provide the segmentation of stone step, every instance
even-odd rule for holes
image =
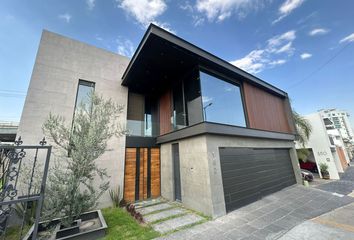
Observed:
[[[174,207],[174,206],[168,203],[161,203],[159,204],[158,204],[150,206],[144,207],[137,209],[137,211],[141,213],[143,215],[145,215],[156,211],[163,210],[165,209]]]
[[[137,209],[150,206],[165,202],[163,199],[159,198],[155,199],[152,199],[138,202],[134,203],[135,208]]]
[[[183,209],[179,208],[175,208],[173,209],[168,209],[164,211],[153,214],[146,215],[144,218],[145,222],[149,223],[156,222],[156,221],[161,220],[174,216],[182,214],[187,213],[187,211]]]
[[[155,224],[152,225],[153,229],[158,232],[162,234],[172,231],[176,230],[185,226],[200,222],[205,219],[200,216],[193,214],[187,214],[187,215],[171,219]]]

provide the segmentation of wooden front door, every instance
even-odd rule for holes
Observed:
[[[160,196],[160,148],[126,148],[125,168],[124,189],[124,199],[129,202],[133,202],[150,198],[155,198]]]

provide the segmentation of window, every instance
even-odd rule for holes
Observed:
[[[90,107],[91,104],[90,95],[94,90],[95,86],[95,83],[82,80],[79,80],[79,82],[76,99],[75,109],[76,109],[82,106],[85,107]]]
[[[202,104],[199,75],[198,71],[194,71],[185,79],[184,84],[185,105],[187,116],[187,125],[190,126],[199,123],[203,121]]]
[[[157,101],[151,97],[131,92],[129,92],[128,97],[127,123],[127,130],[129,131],[129,135],[134,136],[144,136],[149,137],[158,135],[158,127],[157,120],[158,114],[157,105]]]
[[[187,126],[186,119],[186,115],[185,110],[184,101],[183,84],[177,84],[173,89],[173,126],[174,130],[177,130]]]
[[[75,114],[77,110],[84,108],[89,112],[91,111],[91,95],[94,91],[95,87],[95,83],[87,81],[81,80],[79,80],[77,92],[75,105],[73,117],[72,126],[72,131],[74,131]],[[68,157],[71,157],[71,146],[68,150]],[[70,141],[70,147],[72,144],[71,139]]]
[[[246,126],[245,117],[242,100],[240,88],[239,86],[227,82],[201,71],[200,74],[201,89],[202,95],[202,104],[204,116],[204,121],[233,125],[245,127]]]

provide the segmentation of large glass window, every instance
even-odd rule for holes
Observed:
[[[202,103],[203,109],[204,121],[226,124],[246,127],[245,117],[242,100],[241,94],[240,87],[217,78],[204,72],[200,71],[200,77],[202,97]]]
[[[130,92],[128,96],[128,101],[127,124],[127,130],[129,131],[129,135],[134,136],[158,136],[158,131],[157,116],[158,118],[157,109],[157,101],[153,98],[139,94]]]
[[[187,126],[185,108],[184,103],[184,99],[183,84],[177,84],[173,89],[173,126],[174,130],[177,130]]]
[[[184,84],[184,90],[185,100],[187,119],[188,120],[187,125],[189,125],[190,126],[203,121],[202,107],[202,103],[200,85],[199,76],[198,71],[194,71],[185,79]]]
[[[82,80],[79,80],[79,83],[77,92],[75,109],[79,108],[80,107],[85,107],[87,108],[91,106],[91,103],[90,94],[93,93],[95,87],[95,83]]]

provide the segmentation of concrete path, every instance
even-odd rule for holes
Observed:
[[[162,199],[157,199],[159,200],[154,200],[137,203],[136,206],[137,211],[143,215],[144,221],[152,226],[154,230],[158,232],[163,235],[193,226],[203,223],[207,221],[207,219],[191,211],[184,208],[180,204],[176,203],[171,203],[163,201]]]
[[[269,239],[278,239],[290,230],[308,220],[333,210],[337,208],[354,202],[353,198],[345,196],[341,197],[334,195],[331,193],[312,188],[308,188],[298,185],[296,185],[275,193],[247,206],[243,207],[215,220],[163,237],[158,239],[224,239],[228,240],[235,239],[240,239],[244,240],[249,239],[260,240]]]
[[[294,228],[281,237],[280,240],[296,240],[300,239],[307,240],[319,239],[324,240],[350,240],[354,239],[354,204],[351,204],[340,208],[303,223]]]

